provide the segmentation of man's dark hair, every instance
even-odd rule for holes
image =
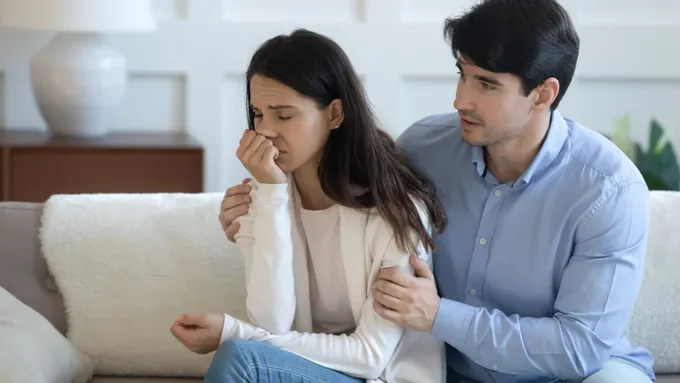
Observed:
[[[580,41],[570,17],[564,8],[555,0],[483,0],[461,16],[447,19],[444,26],[444,36],[451,46],[455,59],[466,58],[470,63],[494,73],[510,73],[520,77],[525,96],[549,77],[554,77],[560,82],[560,90],[550,109],[557,108],[572,80],[578,58]]]

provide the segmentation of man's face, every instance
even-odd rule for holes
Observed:
[[[478,146],[486,146],[501,142],[519,135],[523,130],[532,114],[532,98],[524,95],[520,80],[517,76],[510,74],[489,72],[466,61],[462,56],[457,65],[460,76],[457,87],[456,98],[453,105],[459,112],[461,120],[461,134],[464,141],[471,145]]]

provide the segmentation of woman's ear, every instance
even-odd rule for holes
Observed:
[[[341,125],[344,120],[344,112],[342,102],[340,99],[334,99],[329,105],[327,109],[328,110],[329,128],[332,130],[337,128]]]

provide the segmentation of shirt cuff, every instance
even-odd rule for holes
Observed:
[[[222,344],[231,338],[231,336],[232,328],[233,324],[231,316],[224,314],[224,320],[223,327],[220,340],[220,344]]]
[[[258,197],[266,197],[264,198],[259,198],[260,204],[268,205],[273,202],[277,203],[283,200],[287,200],[289,196],[289,183],[279,183],[271,184],[259,183],[257,186],[257,193]]]
[[[449,344],[449,345],[462,351],[465,347],[467,335],[472,324],[473,318],[478,309],[472,306],[452,300],[441,298],[439,309],[435,318],[432,331],[433,335]]]
[[[288,182],[284,183],[258,183],[257,186],[259,192],[265,194],[286,193],[288,192],[289,184]]]

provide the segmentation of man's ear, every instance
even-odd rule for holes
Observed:
[[[559,81],[555,78],[552,77],[547,79],[534,90],[534,98],[532,106],[535,111],[542,112],[550,109],[551,106],[557,97],[559,93],[560,87]]]
[[[332,130],[337,128],[341,125],[344,120],[344,111],[341,99],[334,99],[329,105],[327,109],[328,110],[329,128]]]

